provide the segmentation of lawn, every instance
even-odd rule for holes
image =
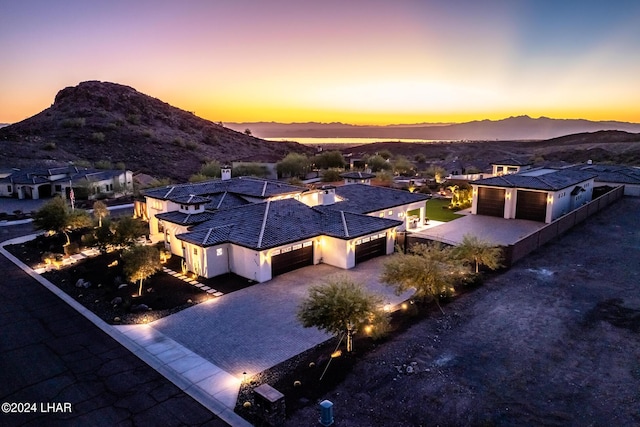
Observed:
[[[450,199],[440,198],[434,198],[427,201],[426,206],[426,216],[431,220],[446,222],[459,218],[461,215],[455,213],[447,208],[450,203]]]

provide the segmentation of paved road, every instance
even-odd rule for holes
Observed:
[[[0,294],[3,300],[0,306],[0,403],[9,402],[36,403],[36,412],[27,414],[0,413],[0,426],[37,425],[53,426],[57,425],[98,426],[194,425],[225,426],[223,422],[76,312],[5,258],[0,256]],[[31,224],[0,228],[0,241],[33,232]],[[71,404],[71,412],[45,413],[46,405],[54,403]]]

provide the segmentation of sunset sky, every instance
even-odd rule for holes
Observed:
[[[90,79],[121,83],[213,121],[341,122],[359,124],[454,122],[522,115],[640,122],[640,1],[531,0],[527,1],[331,0],[316,1],[296,0],[118,0],[102,1],[0,0],[0,123],[18,122],[50,106],[58,90]]]

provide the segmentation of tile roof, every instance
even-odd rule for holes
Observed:
[[[194,225],[199,224],[206,221],[210,219],[213,213],[205,211],[205,212],[189,214],[178,211],[173,211],[155,215],[158,219],[172,223],[182,225]]]
[[[355,179],[369,179],[374,178],[377,176],[375,174],[371,173],[355,171],[351,172],[349,172],[341,173],[340,176],[344,178]]]
[[[603,182],[640,185],[640,168],[634,167],[615,165],[608,165],[585,164],[572,166],[564,170],[571,170],[589,172],[597,174],[596,181]]]
[[[491,162],[492,165],[497,165],[516,166],[525,166],[534,164],[531,161],[513,158],[506,158],[508,159],[504,159],[497,161]]]
[[[493,177],[473,181],[470,183],[485,186],[532,189],[539,190],[556,191],[567,188],[593,178],[597,175],[589,172],[566,170],[560,170],[541,175],[534,176],[519,174],[512,174]]]
[[[212,200],[211,199],[210,197],[206,197],[193,195],[189,195],[187,196],[183,196],[172,198],[171,201],[182,204],[187,205],[201,204],[208,203]]]
[[[266,249],[323,235],[346,239],[377,232],[401,225],[401,221],[375,217],[354,213],[314,208],[292,199],[285,199],[260,203],[214,212],[209,220],[193,227],[189,232],[177,235],[178,239],[204,246],[208,246],[227,242],[258,250]]]
[[[83,182],[90,181],[94,182],[96,181],[109,180],[122,174],[126,171],[120,170],[104,170],[84,168],[80,168],[73,166],[60,167],[45,169],[36,169],[18,170],[13,172],[1,180],[1,182],[8,182],[29,185],[50,183],[59,182],[68,182],[71,180],[74,185],[78,185]],[[63,177],[56,179],[51,178],[57,175],[64,175]]]
[[[178,197],[182,197],[190,195],[207,196],[219,193],[227,192],[250,197],[263,198],[306,191],[306,188],[291,185],[275,181],[249,177],[239,177],[226,180],[213,180],[196,183],[192,183],[172,185],[160,188],[150,189],[144,191],[144,195],[158,199],[169,200]]]
[[[369,213],[415,202],[425,201],[429,199],[426,195],[418,193],[411,193],[403,190],[399,190],[383,187],[371,186],[363,184],[352,184],[336,188],[336,195],[340,197],[343,201],[338,201],[333,205],[326,206],[326,208],[356,213]]]

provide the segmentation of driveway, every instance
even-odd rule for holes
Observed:
[[[327,340],[330,336],[313,328],[303,328],[296,318],[297,307],[311,285],[321,283],[330,277],[345,275],[364,284],[365,288],[381,296],[389,305],[396,305],[410,297],[410,292],[397,297],[392,290],[377,280],[386,257],[379,257],[363,263],[350,270],[344,270],[324,264],[302,268],[279,276],[264,284],[258,284],[193,307],[151,323],[153,328],[236,377],[241,378],[244,371],[250,375],[260,372],[292,357]]]
[[[464,235],[469,234],[491,242],[497,245],[508,245],[513,244],[530,234],[537,231],[547,225],[541,222],[517,219],[508,219],[479,215],[468,215],[419,232],[411,233],[412,235],[451,244],[459,244],[462,240]]]

